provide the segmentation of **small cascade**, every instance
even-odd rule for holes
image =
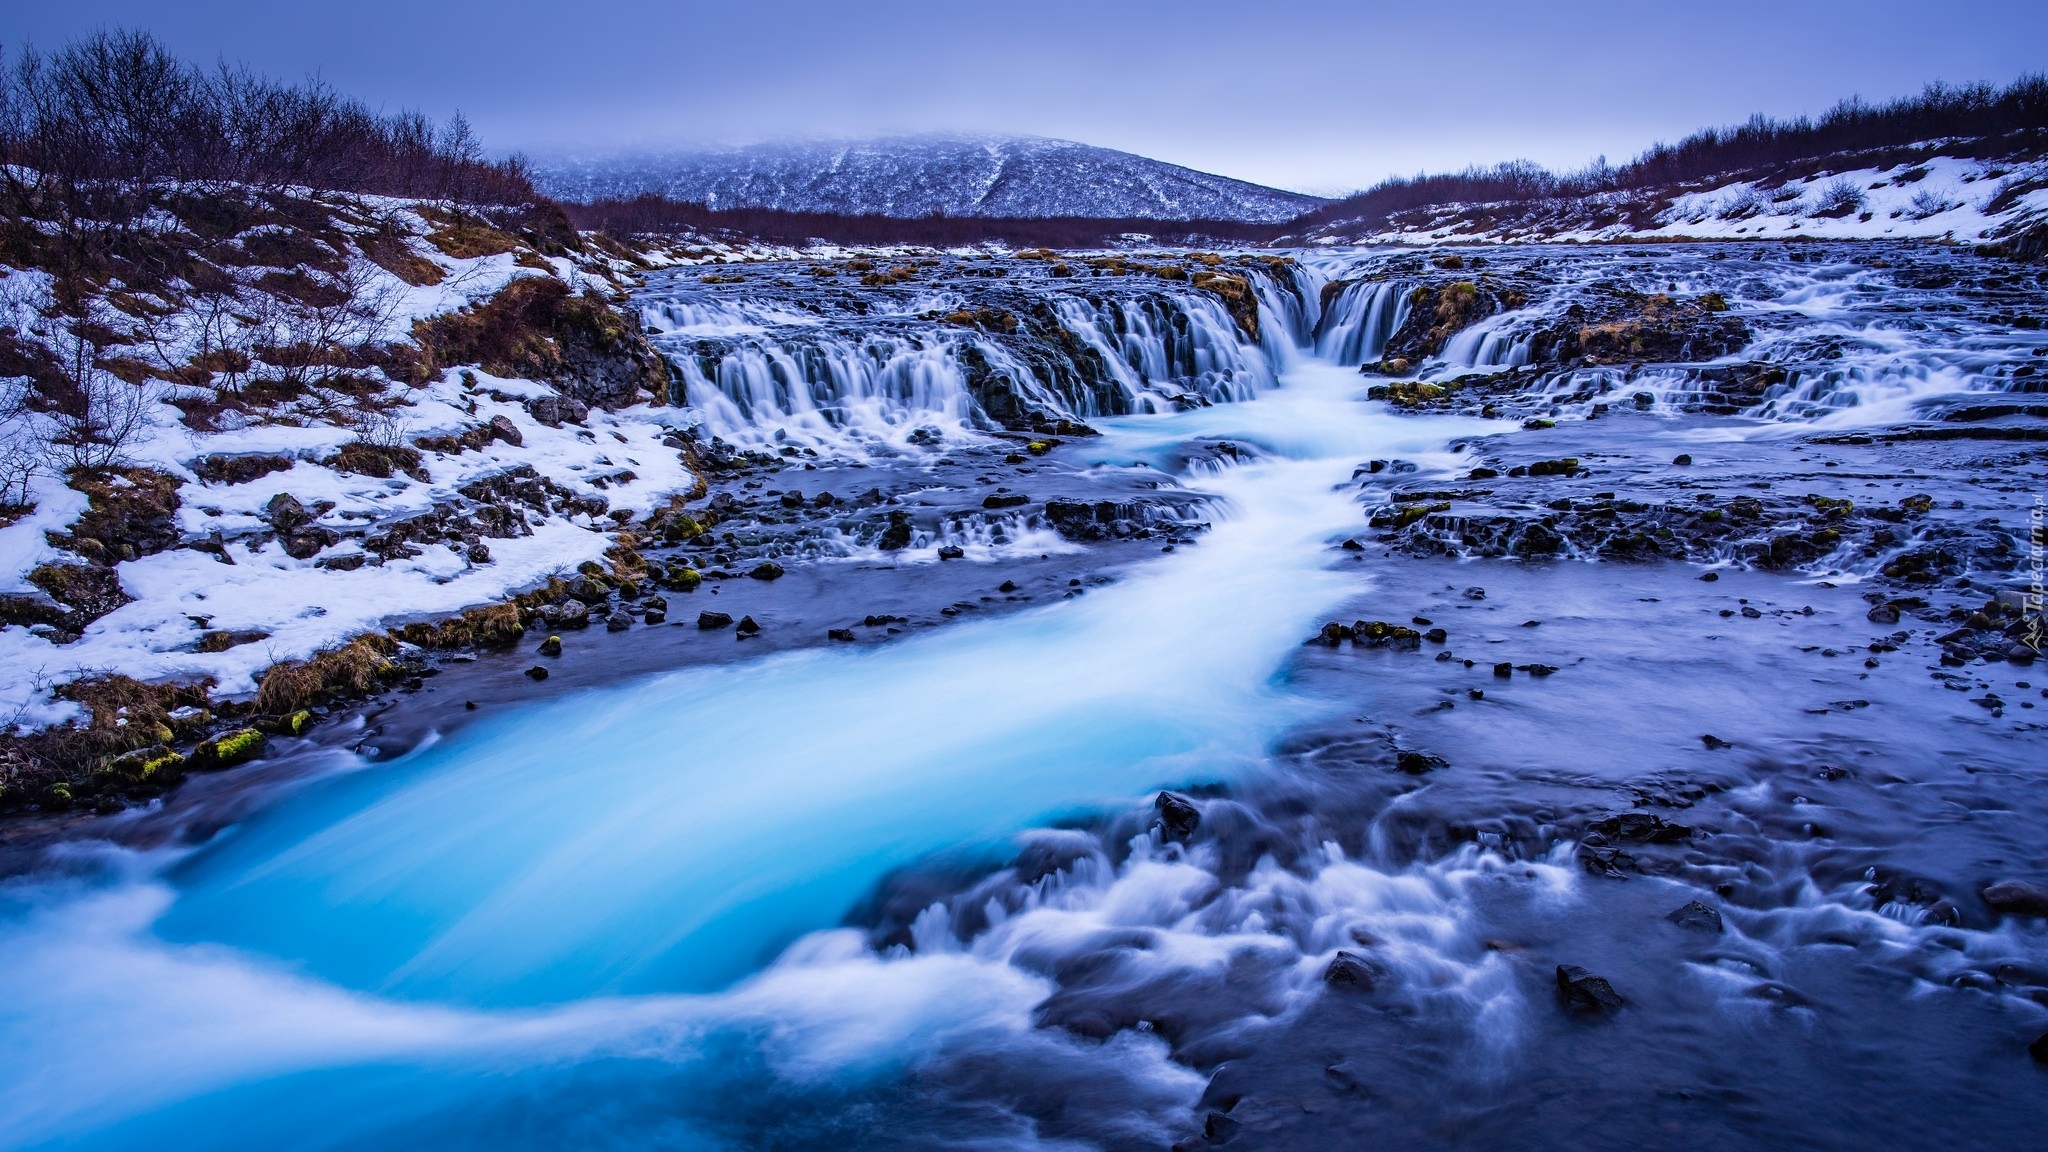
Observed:
[[[1485,320],[1453,335],[1447,342],[1441,356],[1443,368],[1460,372],[1496,370],[1526,366],[1531,360],[1532,333],[1519,327],[1517,314],[1507,313]]]
[[[837,284],[812,288],[772,274],[737,287],[679,277],[647,294],[640,309],[646,330],[676,368],[672,402],[697,410],[707,431],[741,447],[828,446],[858,455],[884,446],[901,452],[938,443],[919,429],[978,433],[1246,400],[1273,383],[1275,365],[1314,329],[1317,275],[1289,262],[1243,270],[1259,299],[1261,339],[1252,339],[1219,296],[1187,285],[1086,285],[1041,275],[1006,276],[993,285],[931,286],[850,293]]]
[[[1083,413],[1088,416],[1170,411],[1186,396],[1209,402],[1247,401],[1272,382],[1272,371],[1259,348],[1249,342],[1220,302],[1204,294],[1170,297],[1155,296],[1099,300],[1076,296],[1059,298],[1053,305],[1063,327],[1098,353],[1128,402],[1122,412]]]
[[[1272,364],[1287,364],[1314,344],[1316,328],[1321,318],[1321,292],[1325,281],[1318,272],[1298,262],[1276,263],[1269,266],[1269,274],[1248,276],[1259,304],[1260,320],[1260,344]]]
[[[792,325],[811,325],[819,322],[820,317],[773,301],[740,299],[700,299],[668,299],[645,305],[640,309],[643,325],[650,335],[696,337],[725,337],[764,333],[773,328]]]
[[[1406,319],[1409,308],[1409,295],[1400,284],[1388,281],[1356,281],[1343,286],[1323,310],[1314,333],[1314,347],[1318,357],[1346,365],[1356,365],[1379,359],[1387,343]]]
[[[971,394],[958,344],[974,341],[970,337],[878,336],[855,339],[819,332],[808,339],[747,337],[724,345],[713,353],[672,357],[683,381],[683,397],[703,414],[707,429],[740,445],[795,436],[820,443],[857,433],[859,438],[901,442],[925,425],[967,429],[986,425]],[[981,347],[983,355],[1008,367],[1017,384],[1049,407],[1059,402],[999,348]]]

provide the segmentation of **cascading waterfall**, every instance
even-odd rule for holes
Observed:
[[[1408,290],[1400,284],[1389,281],[1358,281],[1346,284],[1324,310],[1317,325],[1314,345],[1317,356],[1336,363],[1355,365],[1379,359],[1387,343],[1405,321],[1410,307]]]
[[[1522,317],[1514,313],[1505,313],[1476,324],[1452,336],[1446,343],[1440,358],[1443,369],[1454,371],[1481,371],[1521,367],[1530,363],[1532,334],[1520,324]]]
[[[680,399],[700,414],[708,432],[747,448],[794,442],[859,453],[883,444],[903,451],[913,433],[927,425],[968,434],[995,427],[970,385],[970,371],[980,372],[1023,407],[1060,419],[1089,420],[1126,413],[1170,411],[1187,397],[1209,403],[1249,400],[1274,380],[1268,356],[1246,336],[1217,299],[1203,292],[1095,297],[1061,294],[1051,304],[1066,332],[1099,355],[1111,392],[1086,386],[1083,367],[1067,363],[1052,379],[998,336],[929,319],[961,304],[956,294],[921,293],[910,304],[880,310],[855,333],[777,299],[687,297],[657,301],[642,308],[649,331],[663,343],[680,380]],[[1298,303],[1279,319],[1282,334],[1305,327]],[[1267,298],[1295,301],[1301,290],[1276,291],[1255,275]]]
[[[684,354],[671,358],[682,377],[685,397],[703,415],[709,431],[740,443],[754,443],[779,432],[822,443],[849,434],[899,443],[919,426],[934,423],[961,430],[986,425],[969,390],[959,344],[969,341],[1035,402],[1054,407],[1061,402],[1003,348],[968,335],[873,336],[856,340],[820,332],[806,340],[749,338],[721,346],[709,376],[700,357]]]
[[[1126,412],[1169,412],[1177,396],[1194,395],[1213,403],[1248,400],[1273,381],[1272,370],[1255,346],[1250,346],[1221,304],[1204,295],[1182,297],[1096,300],[1080,297],[1061,297],[1054,305],[1064,327],[1100,354],[1128,401]]]

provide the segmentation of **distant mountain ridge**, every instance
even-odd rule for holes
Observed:
[[[536,165],[536,183],[551,197],[578,202],[656,195],[718,209],[761,208],[781,211],[898,217],[1085,218],[1282,223],[1329,203],[1324,199],[1210,174],[1120,151],[1048,138],[922,136],[856,141],[768,144],[715,151],[542,161]]]

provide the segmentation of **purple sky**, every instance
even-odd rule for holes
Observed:
[[[593,154],[629,147],[929,130],[1019,132],[1076,139],[1279,186],[1318,192],[1347,191],[1391,174],[1524,157],[1560,167],[1630,156],[1649,143],[1760,112],[1817,112],[1850,93],[1876,100],[1913,92],[1930,80],[2003,82],[2048,65],[2048,4],[1965,0],[1859,0],[1858,4],[1723,0],[1705,5],[1616,2],[1311,3],[1294,0],[979,3],[639,0],[287,4],[238,0],[68,0],[60,4],[11,3],[0,17],[0,42],[48,47],[100,25],[150,28],[190,57],[228,56],[281,76],[320,75],[377,105],[466,112],[494,148]]]

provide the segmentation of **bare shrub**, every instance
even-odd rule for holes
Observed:
[[[66,350],[66,379],[57,395],[45,396],[52,430],[48,440],[54,459],[66,469],[103,470],[125,461],[126,453],[148,429],[150,413],[159,396],[149,382],[130,384],[99,366],[99,346],[85,334],[73,331]]]
[[[1846,176],[1834,178],[1818,192],[1813,215],[1821,217],[1843,217],[1862,210],[1866,202],[1864,191],[1856,181]]]
[[[1944,193],[1928,188],[1924,188],[1915,192],[1910,201],[1910,215],[1915,219],[1924,219],[1960,207],[1960,203]]]

